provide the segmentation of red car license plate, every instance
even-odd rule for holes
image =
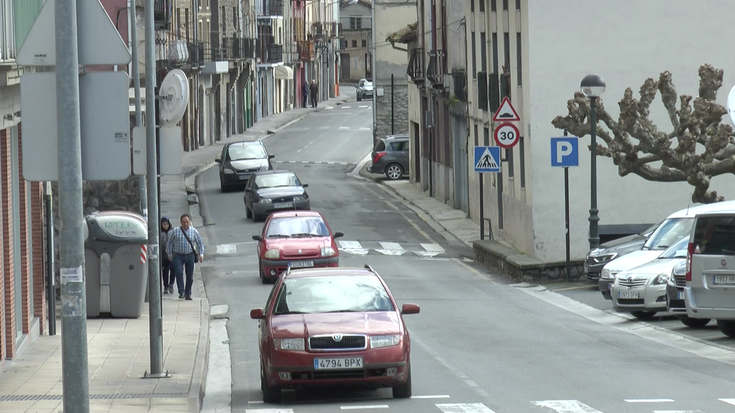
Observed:
[[[363,357],[343,357],[339,358],[314,358],[314,366],[315,370],[355,369],[359,369],[363,368]]]

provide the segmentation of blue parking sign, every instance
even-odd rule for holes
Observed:
[[[551,167],[566,167],[579,166],[578,137],[570,136],[563,137],[551,137]]]

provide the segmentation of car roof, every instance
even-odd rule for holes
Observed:
[[[349,267],[314,267],[316,268],[293,269],[289,272],[285,274],[285,278],[303,278],[310,277],[333,276],[378,276],[378,274],[369,268]]]
[[[282,169],[280,170],[271,170],[257,171],[253,173],[253,175],[262,176],[262,175],[277,174],[288,174],[295,175],[295,173],[289,170]]]
[[[306,216],[307,217],[321,217],[323,218],[322,214],[317,211],[307,210],[294,210],[292,211],[284,211],[274,212],[270,214],[271,219],[277,218]]]
[[[730,211],[735,212],[735,201],[724,201],[714,203],[697,205],[686,208],[671,214],[668,218],[678,218],[693,217],[698,214],[709,212],[728,212]]]
[[[240,146],[259,145],[263,145],[261,141],[237,141],[239,142],[235,142],[229,143],[225,145],[227,147],[236,146]]]

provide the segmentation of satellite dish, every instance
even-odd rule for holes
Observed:
[[[727,107],[730,118],[734,125],[735,125],[735,86],[733,86],[729,93],[727,101]]]
[[[189,96],[189,89],[186,75],[181,69],[173,69],[165,76],[159,89],[160,102],[159,107],[161,124],[164,126],[174,126],[182,119],[188,104]]]

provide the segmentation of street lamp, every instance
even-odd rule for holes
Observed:
[[[596,146],[596,120],[595,116],[596,104],[596,100],[605,90],[606,85],[603,79],[599,75],[591,74],[584,77],[581,82],[581,86],[582,92],[590,99],[591,115],[590,113],[591,129],[591,201],[589,221],[589,239],[590,249],[598,248],[600,239],[599,240],[598,223],[599,219],[597,205]]]

